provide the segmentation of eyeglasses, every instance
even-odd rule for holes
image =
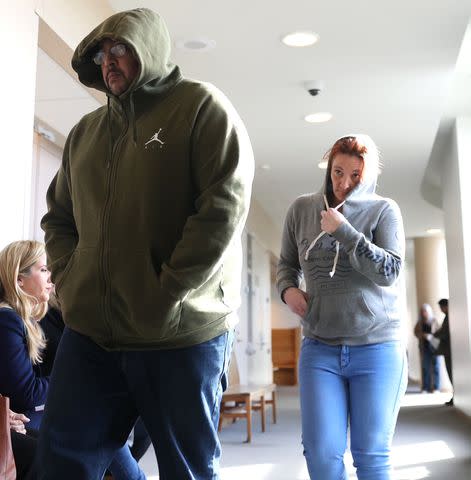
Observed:
[[[117,43],[110,48],[108,54],[115,58],[119,58],[125,55],[127,49],[125,44],[119,43]],[[96,65],[102,65],[104,61],[106,53],[102,50],[100,50],[93,56],[93,60]]]

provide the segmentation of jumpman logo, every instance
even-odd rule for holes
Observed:
[[[160,128],[144,145],[147,150],[148,145],[152,143],[153,142],[158,142],[161,149],[165,142],[160,139],[159,136],[162,130],[162,128]]]

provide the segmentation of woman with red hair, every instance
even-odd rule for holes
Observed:
[[[318,193],[304,195],[295,200],[286,216],[277,275],[277,284],[281,297],[291,310],[302,317],[303,339],[299,365],[302,424],[302,440],[309,473],[312,479],[347,480],[343,458],[347,445],[347,432],[350,425],[351,450],[359,480],[391,480],[390,449],[401,398],[406,389],[407,371],[405,349],[401,342],[401,319],[399,278],[403,263],[405,242],[401,214],[396,202],[375,194],[379,165],[378,149],[367,135],[348,135],[337,140],[328,153],[328,165],[324,185]],[[306,284],[305,292],[299,288],[303,276]]]

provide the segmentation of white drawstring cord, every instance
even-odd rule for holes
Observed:
[[[312,249],[318,240],[327,232],[322,231],[311,243],[306,251],[304,259],[308,261],[309,254]],[[339,254],[339,249],[340,245],[338,241],[336,241],[336,254],[334,258],[334,263],[333,268],[331,272],[328,272],[331,278],[335,274],[336,268],[338,262]],[[327,199],[326,195],[323,196],[326,209],[330,209]],[[338,205],[333,209],[337,210],[342,207],[345,202],[345,200]]]
[[[321,232],[311,243],[306,251],[304,259],[307,261],[309,256],[310,251],[311,251],[315,244],[326,232],[322,231]]]
[[[333,277],[335,273],[338,260],[339,256],[339,250],[340,244],[337,240],[336,243],[336,255],[335,255],[333,267],[329,274],[331,278]]]

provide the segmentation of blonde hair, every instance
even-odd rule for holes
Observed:
[[[0,306],[6,306],[12,308],[23,320],[26,333],[26,339],[29,356],[33,364],[42,363],[41,354],[46,344],[43,331],[38,322],[46,314],[48,307],[47,302],[40,302],[34,297],[26,293],[18,284],[18,279],[20,275],[27,277],[31,274],[31,268],[45,254],[45,245],[36,241],[17,241],[6,246],[0,253]]]
[[[429,321],[433,320],[435,316],[432,308],[430,304],[426,303],[425,303],[421,305],[419,315],[421,318],[427,321]],[[426,316],[424,318],[422,315],[422,311],[425,311]]]

